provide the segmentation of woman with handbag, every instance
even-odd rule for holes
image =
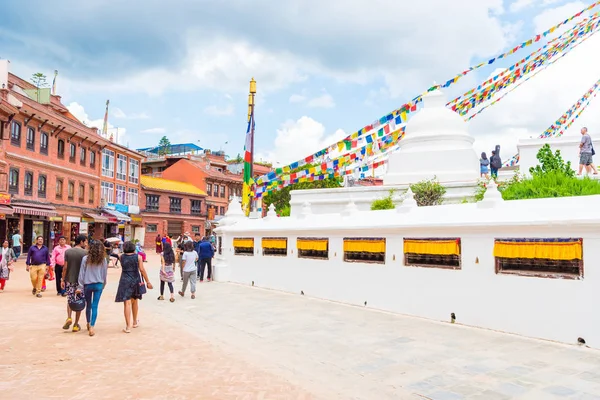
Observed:
[[[12,264],[17,259],[14,252],[12,248],[9,248],[9,243],[7,239],[3,243],[0,256],[1,256],[0,263],[0,293],[4,291],[6,282],[9,278],[10,274],[13,270]]]
[[[165,283],[167,283],[170,291],[170,302],[175,302],[174,294],[174,290],[173,283],[175,279],[174,269],[175,259],[175,255],[171,245],[165,243],[164,250],[161,254],[161,263],[160,278],[161,282],[160,287],[160,295],[157,300],[164,300],[164,293]]]
[[[94,328],[98,313],[98,306],[102,292],[106,284],[108,264],[105,256],[105,252],[103,244],[99,242],[94,242],[90,247],[88,254],[82,259],[78,282],[77,294],[83,291],[87,305],[86,310],[87,328],[90,336],[94,336],[95,332]]]
[[[124,314],[126,326],[123,330],[124,333],[131,333],[130,327],[136,328],[139,326],[138,313],[139,306],[138,301],[142,299],[142,295],[146,293],[146,284],[148,289],[152,289],[153,287],[148,278],[141,256],[137,255],[135,244],[130,241],[126,241],[123,246],[124,253],[121,257],[121,265],[122,271],[116,296],[115,301],[124,303]]]

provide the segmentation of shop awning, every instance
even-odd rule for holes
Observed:
[[[85,216],[94,220],[94,222],[103,223],[110,223],[109,218],[108,218],[105,216],[100,215],[92,213],[84,213],[84,217]]]
[[[35,204],[21,203],[12,203],[12,209],[14,214],[21,214],[39,216],[51,217],[57,215],[56,209],[52,206],[48,205]]]
[[[109,209],[103,209],[103,212],[113,216],[114,217],[119,221],[124,221],[128,222],[132,219],[128,216],[118,211]]]
[[[12,207],[4,205],[0,205],[0,214],[7,215],[13,215],[14,211]]]

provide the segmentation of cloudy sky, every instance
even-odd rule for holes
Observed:
[[[232,157],[242,152],[246,126],[248,82],[252,76],[258,81],[256,149],[259,157],[284,164],[303,157],[381,117],[429,87],[434,81],[444,82],[467,67],[497,55],[586,7],[591,1],[540,0],[424,0],[420,1],[364,0],[174,0],[168,3],[158,0],[61,0],[61,6],[42,0],[29,0],[26,5],[13,1],[3,5],[3,17],[0,23],[0,57],[11,60],[11,71],[27,79],[34,72],[44,72],[51,82],[54,69],[59,71],[58,92],[74,114],[91,125],[101,126],[106,100],[111,99],[110,125],[120,130],[119,141],[133,148],[155,146],[164,134],[174,143],[192,142],[214,150],[224,149]],[[519,138],[539,135],[600,77],[600,35],[596,35],[474,120],[469,128],[479,150],[489,150],[496,142],[505,146],[509,155]],[[447,92],[448,96],[457,96],[507,63],[483,68]],[[600,101],[596,101],[571,130],[586,124],[592,133],[600,130]],[[517,55],[525,57],[527,49]]]

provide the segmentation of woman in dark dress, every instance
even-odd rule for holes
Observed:
[[[122,272],[120,279],[115,301],[118,302],[124,302],[124,313],[126,328],[122,330],[125,333],[130,333],[130,327],[136,328],[139,326],[138,313],[138,301],[142,299],[142,295],[139,290],[142,284],[142,276],[148,289],[154,288],[149,281],[148,276],[143,264],[142,257],[136,254],[136,248],[133,242],[129,241],[124,243],[123,248],[124,254],[120,257]]]

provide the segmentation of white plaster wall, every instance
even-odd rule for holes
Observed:
[[[449,322],[451,312],[456,314],[458,323],[573,344],[582,336],[591,347],[600,348],[600,314],[596,311],[600,300],[600,236],[598,228],[600,221],[600,195],[582,198],[547,199],[505,202],[489,209],[482,209],[473,204],[418,208],[404,214],[392,210],[361,212],[351,216],[323,215],[305,219],[281,218],[269,222],[245,220],[224,228],[223,258],[226,262],[227,281],[262,287],[326,299],[362,306],[366,300],[368,307]],[[540,278],[495,274],[493,251],[494,239],[501,237],[584,237],[584,280]],[[403,237],[460,237],[462,241],[462,270],[410,267],[403,266]],[[360,237],[387,237],[387,257],[385,265],[343,262],[343,237]],[[329,237],[329,261],[297,258],[296,237]],[[261,256],[261,237],[288,237],[288,257]],[[255,256],[233,256],[232,241],[234,237],[255,237]]]
[[[579,163],[579,145],[581,141],[581,134],[577,132],[575,133],[571,132],[570,134],[558,138],[536,139],[529,139],[519,140],[518,147],[520,157],[519,164],[521,173],[525,175],[529,175],[529,169],[534,166],[538,165],[537,154],[541,147],[545,144],[549,144],[553,152],[559,150],[564,161],[570,161],[573,169],[577,171]],[[600,149],[600,137],[596,138],[592,137],[593,143],[595,149]],[[598,165],[597,159],[594,164]],[[595,158],[600,157],[598,154]]]

